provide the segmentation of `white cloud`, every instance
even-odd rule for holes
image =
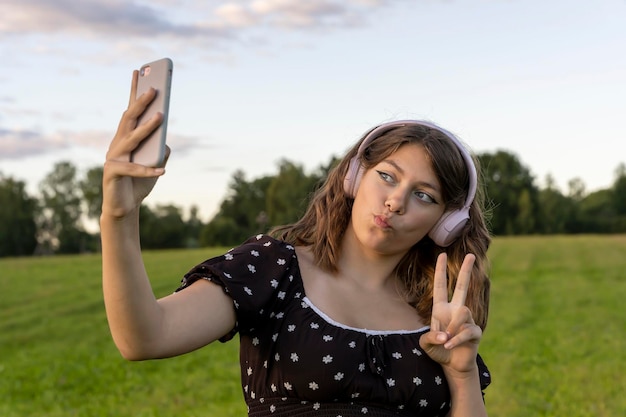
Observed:
[[[336,19],[341,21],[351,14],[346,6],[337,1],[321,0],[313,1],[285,0],[256,0],[251,3],[250,8],[257,14],[266,18],[268,22],[274,25],[292,27],[308,27],[323,26],[327,24],[329,20]]]
[[[58,131],[52,134],[46,134],[37,130],[0,128],[0,159],[15,160],[71,148],[77,148],[96,149],[100,153],[104,154],[114,133],[110,131],[89,130],[81,131]],[[184,155],[197,148],[208,146],[202,144],[203,138],[192,136],[168,133],[168,141],[172,143],[178,155]]]
[[[46,153],[76,146],[95,148],[102,148],[110,139],[110,133],[98,132],[94,131],[77,133],[67,132],[58,132],[54,134],[47,135],[35,130],[6,129],[0,128],[0,159],[17,159]]]
[[[242,5],[233,3],[229,3],[218,6],[214,12],[219,22],[220,22],[224,25],[235,27],[247,27],[252,26],[258,23],[258,18],[251,10]]]
[[[55,33],[60,34],[107,35],[110,39],[127,36],[140,37],[152,37],[156,34],[182,38],[205,37],[209,39],[229,39],[239,35],[234,29],[298,28],[302,29],[324,27],[346,27],[362,21],[365,15],[373,9],[385,6],[388,2],[377,0],[354,0],[350,1],[330,0],[256,0],[224,2],[210,9],[212,3],[183,1],[159,1],[143,2],[139,1],[99,0],[80,1],[72,0],[5,0],[0,7],[0,13],[4,18],[0,23],[0,36]]]
[[[220,37],[225,34],[206,26],[193,23],[179,24],[167,19],[168,13],[153,6],[130,1],[93,0],[87,1],[63,0],[9,0],[0,7],[0,12],[5,18],[0,25],[0,33],[7,35],[16,35],[50,33],[60,33],[101,35],[105,34],[112,38],[128,35],[142,37],[158,34],[188,37],[204,35]]]
[[[177,0],[1,0],[0,8],[0,53],[5,59],[3,65],[17,71],[29,65],[25,57],[44,59],[66,57],[68,65],[65,71],[79,71],[71,64],[79,59],[102,65],[118,64],[121,56],[157,56],[163,51],[175,51],[179,54],[188,53],[201,56],[201,60],[231,65],[236,61],[233,54],[239,47],[248,48],[258,55],[272,55],[274,48],[302,48],[302,42],[293,42],[293,37],[287,38],[283,32],[294,33],[341,31],[363,26],[379,18],[379,11],[392,2],[399,2],[404,0],[238,0],[216,1]],[[289,46],[284,43],[284,39],[290,39]]]

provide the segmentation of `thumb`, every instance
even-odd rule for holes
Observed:
[[[434,347],[445,344],[449,340],[449,336],[446,332],[438,331],[434,331],[432,330],[422,335],[419,342],[421,347],[427,352]]]

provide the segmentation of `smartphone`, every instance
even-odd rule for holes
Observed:
[[[138,126],[153,117],[155,113],[160,112],[163,114],[163,120],[160,126],[155,129],[148,137],[143,140],[131,154],[131,162],[153,167],[163,166],[165,157],[167,127],[168,121],[170,96],[173,67],[173,63],[171,59],[167,58],[163,58],[156,61],[144,64],[140,68],[136,96],[138,97],[147,91],[151,87],[156,89],[157,95],[142,115],[138,118]]]

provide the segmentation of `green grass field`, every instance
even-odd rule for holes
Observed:
[[[245,416],[246,412],[239,383],[237,342],[219,343],[181,357],[159,361],[127,362],[120,357],[109,335],[102,299],[99,255],[65,257],[0,259],[0,417],[51,416]],[[564,416],[626,416],[626,309],[622,306],[626,296],[626,236],[503,237],[495,240],[490,251],[492,263],[492,299],[489,324],[480,350],[492,372],[494,382],[486,391],[487,408],[491,417]],[[175,289],[183,273],[197,263],[222,250],[149,251],[144,256],[157,295],[164,295]]]

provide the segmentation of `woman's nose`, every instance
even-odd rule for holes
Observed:
[[[398,214],[403,214],[405,209],[405,203],[406,198],[400,190],[396,190],[388,196],[385,205],[391,212]]]

